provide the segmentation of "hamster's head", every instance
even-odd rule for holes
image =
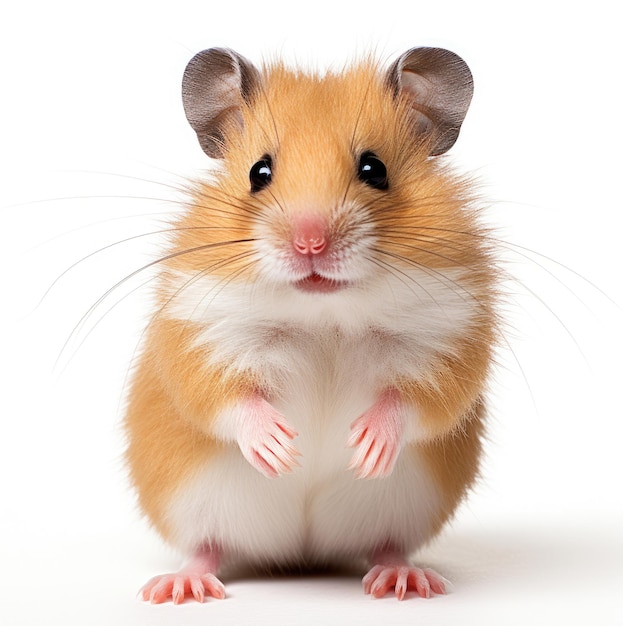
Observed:
[[[178,252],[170,261],[177,269],[216,277],[225,283],[257,283],[303,297],[325,298],[387,280],[406,281],[413,271],[427,272],[429,276],[473,266],[479,248],[470,212],[464,209],[471,199],[465,180],[452,174],[439,158],[456,140],[472,96],[472,76],[466,64],[455,53],[435,48],[415,48],[402,55],[387,69],[370,59],[342,71],[321,75],[293,70],[278,62],[259,69],[231,49],[210,49],[197,54],[188,65],[183,78],[183,100],[186,116],[207,155],[220,161],[212,180],[196,184],[188,211],[176,232],[175,245]]]

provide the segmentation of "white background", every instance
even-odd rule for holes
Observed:
[[[581,623],[622,624],[623,545],[621,365],[623,312],[605,296],[623,304],[620,245],[622,124],[620,19],[613,3],[520,2],[296,2],[277,0],[226,2],[18,2],[3,10],[0,22],[0,358],[2,394],[0,437],[0,624],[302,624],[524,624]],[[275,53],[321,67],[345,61],[372,48],[388,61],[414,45],[446,46],[462,55],[474,71],[476,87],[473,105],[452,155],[459,169],[476,172],[491,203],[490,217],[515,252],[504,251],[516,281],[510,284],[508,347],[503,346],[491,396],[492,414],[483,481],[452,524],[419,558],[454,581],[454,593],[444,598],[374,601],[362,594],[355,576],[230,580],[226,601],[154,607],[135,600],[136,590],[150,575],[179,566],[178,558],[140,520],[123,474],[120,426],[123,384],[149,303],[144,274],[115,291],[83,319],[92,304],[121,278],[148,262],[157,251],[157,237],[145,236],[87,255],[114,242],[158,229],[158,214],[172,211],[180,195],[169,187],[209,166],[183,116],[179,84],[185,64],[197,50],[216,45],[230,46],[256,62]]]

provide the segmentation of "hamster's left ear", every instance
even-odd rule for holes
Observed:
[[[182,94],[183,104],[187,119],[196,133],[201,146],[205,153],[214,158],[223,158],[227,134],[233,125],[242,126],[242,103],[250,101],[260,81],[260,75],[257,69],[244,57],[232,50],[223,48],[211,48],[195,55],[188,64],[185,70],[182,83]]]
[[[444,153],[454,145],[471,101],[473,90],[473,82],[472,75],[466,63],[458,55],[445,49],[421,47],[411,49],[399,57],[388,70],[386,81],[397,97],[406,96],[414,111],[414,123],[416,134],[430,136],[431,144],[430,152],[432,156]]]

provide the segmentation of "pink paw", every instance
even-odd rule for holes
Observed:
[[[356,449],[348,468],[356,471],[357,478],[375,478],[386,477],[392,473],[401,448],[404,429],[404,424],[400,409],[397,391],[386,391],[376,403],[361,416],[351,424],[351,432],[347,445]]]
[[[436,594],[446,594],[450,583],[432,569],[422,569],[406,565],[375,565],[366,575],[363,579],[364,592],[371,595],[375,598],[381,598],[393,589],[398,600],[403,600],[408,591],[413,591],[423,598],[429,598],[432,592]]]
[[[266,400],[258,396],[249,401],[243,409],[243,413],[237,437],[238,444],[246,460],[256,469],[269,478],[274,478],[282,474],[292,472],[294,468],[300,466],[296,458],[300,453],[290,442],[298,435],[286,422],[284,417],[273,408]]]
[[[179,604],[191,595],[199,602],[203,602],[206,596],[222,600],[225,596],[225,587],[216,576],[210,573],[199,574],[181,573],[167,574],[154,577],[141,589],[140,594],[143,600],[156,604],[172,599],[174,604]]]

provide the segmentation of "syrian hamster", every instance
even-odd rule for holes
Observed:
[[[169,230],[168,248],[158,262],[157,301],[129,393],[125,423],[128,440],[127,462],[142,510],[164,539],[190,557],[182,571],[155,577],[142,588],[142,598],[156,602],[225,597],[218,571],[227,563],[305,568],[368,561],[363,591],[377,598],[391,592],[400,600],[410,591],[423,597],[446,592],[447,580],[432,570],[413,566],[408,557],[436,534],[455,511],[477,476],[485,418],[485,396],[497,331],[498,271],[470,179],[455,173],[442,155],[454,145],[471,100],[474,82],[465,61],[452,52],[437,48],[413,48],[386,67],[371,57],[337,72],[305,72],[275,61],[259,68],[233,50],[214,48],[198,53],[186,67],[182,84],[183,110],[205,153],[216,162],[211,174],[189,186],[187,208]]]

